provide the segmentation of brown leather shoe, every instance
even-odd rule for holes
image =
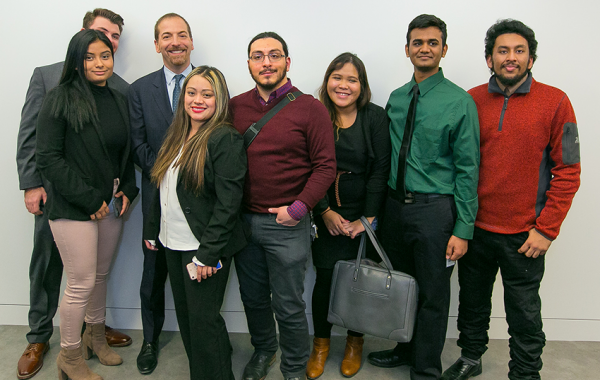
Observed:
[[[132,338],[127,335],[106,325],[105,328],[105,335],[108,345],[112,347],[123,347],[128,346],[132,344]]]
[[[28,345],[18,362],[17,375],[18,379],[29,379],[39,372],[43,365],[43,359],[45,354],[49,348],[49,344],[47,343],[32,343]]]
[[[343,376],[347,377],[351,377],[355,375],[360,370],[362,362],[362,357],[363,345],[364,341],[363,337],[353,337],[355,336],[347,336],[344,358],[342,362],[340,370]]]
[[[307,366],[306,374],[309,379],[316,379],[322,375],[324,371],[324,366],[329,353],[330,347],[330,338],[321,338],[315,337],[313,341],[313,349],[310,356],[308,361]]]

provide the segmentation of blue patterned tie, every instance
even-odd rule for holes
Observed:
[[[173,91],[172,108],[173,112],[175,112],[176,111],[179,98],[181,90],[180,82],[181,80],[184,76],[183,74],[179,74],[174,77],[175,81],[175,86]]]

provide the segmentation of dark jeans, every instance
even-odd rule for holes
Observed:
[[[232,370],[231,355],[232,350],[225,322],[220,314],[228,279],[232,260],[222,260],[223,267],[215,274],[200,282],[190,279],[186,266],[191,262],[197,251],[175,251],[165,248],[165,252],[170,278],[179,328],[189,362],[191,380],[213,379],[218,380],[235,380]]]
[[[419,287],[417,317],[412,341],[408,343],[399,343],[395,350],[401,355],[411,359],[411,380],[438,379],[442,373],[441,355],[445,342],[450,300],[450,279],[454,266],[447,267],[445,255],[447,244],[452,235],[456,217],[456,209],[453,197],[436,197],[410,204],[401,203],[391,197],[387,199],[381,230],[382,244],[395,270],[399,270],[415,277]]]
[[[144,255],[143,272],[140,289],[141,307],[143,333],[144,339],[148,342],[156,342],[161,333],[165,318],[165,285],[168,273],[164,247],[157,240],[157,245],[158,251],[153,251],[146,248],[144,242],[142,242],[142,247]]]
[[[314,328],[314,336],[318,338],[330,338],[333,325],[327,321],[327,319],[329,308],[331,283],[334,269],[316,267],[316,280],[312,295],[312,316]],[[349,330],[348,331],[348,335],[356,337],[362,337],[364,334]]]
[[[34,241],[29,270],[30,286],[30,306],[28,320],[30,331],[26,336],[29,343],[41,343],[48,342],[53,332],[53,325],[52,321],[57,311],[60,294],[60,288],[63,269],[63,265],[48,222],[47,214],[35,216]]]
[[[305,311],[305,303],[303,299],[305,273],[310,252],[310,219],[307,215],[295,227],[286,227],[276,223],[276,214],[244,214],[245,219],[251,227],[252,234],[248,247],[235,255],[235,264],[252,344],[256,352],[264,354],[274,354],[278,346],[275,324],[273,317],[274,312],[279,327],[281,356],[281,371],[285,377],[304,376],[310,348],[308,326]]]
[[[462,349],[462,356],[473,359],[479,359],[487,349],[489,324],[492,305],[491,300],[494,282],[499,268],[501,273],[504,290],[504,302],[509,335],[510,359],[508,379],[540,379],[539,372],[542,367],[541,355],[545,342],[545,335],[542,330],[541,305],[539,290],[544,271],[544,256],[529,258],[517,251],[528,238],[528,232],[510,235],[493,233],[476,228],[468,253],[459,260],[459,281],[460,287],[459,302],[458,328],[460,332],[458,344]]]

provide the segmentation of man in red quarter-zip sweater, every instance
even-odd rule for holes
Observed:
[[[481,159],[478,191],[479,205],[474,234],[469,252],[458,263],[460,285],[458,327],[460,333],[458,344],[462,349],[461,358],[443,374],[442,379],[463,380],[482,373],[481,357],[487,348],[493,285],[499,267],[502,275],[506,316],[510,338],[509,379],[539,379],[542,366],[541,356],[545,341],[542,325],[539,289],[544,271],[544,255],[557,235],[580,183],[579,139],[574,111],[566,94],[558,89],[535,81],[530,71],[536,58],[537,43],[534,32],[520,21],[502,19],[489,29],[485,38],[487,64],[493,74],[488,84],[476,87],[469,91],[476,103],[479,116],[481,145],[480,149]]]

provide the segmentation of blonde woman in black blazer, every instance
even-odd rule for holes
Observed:
[[[37,135],[37,167],[50,184],[44,212],[48,213],[51,229],[62,259],[67,277],[67,285],[60,306],[61,351],[57,359],[60,379],[102,379],[88,368],[82,357],[82,344],[86,360],[95,352],[103,365],[119,365],[123,359],[107,345],[105,335],[106,280],[122,229],[122,216],[138,193],[130,151],[130,137],[126,99],[120,93],[109,88],[106,81],[112,75],[113,61],[112,45],[103,33],[93,30],[83,30],[75,35],[69,45],[60,85],[47,94],[38,118]],[[80,336],[84,317],[87,325],[84,335]]]
[[[220,313],[233,255],[247,244],[239,212],[247,166],[243,138],[230,124],[228,106],[229,96],[225,79],[219,70],[207,65],[193,69],[184,82],[174,118],[153,167],[151,180],[158,186],[143,233],[147,249],[155,249],[158,244],[164,246],[179,327],[189,362],[191,379],[234,380],[231,365],[231,347],[225,323]]]

